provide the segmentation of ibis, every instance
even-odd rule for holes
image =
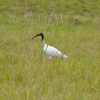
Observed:
[[[60,51],[54,47],[47,45],[44,40],[44,34],[42,33],[40,33],[36,35],[32,38],[32,41],[35,37],[39,36],[43,37],[42,38],[43,52],[49,57],[47,58],[52,59],[54,57],[60,57],[67,58],[67,55],[64,54]]]

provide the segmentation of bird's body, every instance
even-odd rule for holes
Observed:
[[[42,37],[42,41],[43,49],[44,53],[50,58],[48,59],[52,59],[54,57],[61,57],[66,58],[68,57],[64,54],[60,52],[62,51],[60,51],[54,47],[47,45],[44,40],[44,36],[43,33],[39,33],[41,34],[38,34],[32,38],[32,39],[38,36],[41,36]]]

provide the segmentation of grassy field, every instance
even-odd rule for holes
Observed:
[[[100,0],[87,0],[89,1],[81,0],[67,0],[65,3],[65,0],[50,1],[42,0],[40,3],[40,0],[33,1],[31,0],[27,1],[17,0],[2,0],[0,3],[0,100],[100,100]],[[41,38],[39,37],[31,41],[30,39],[35,35],[39,33],[39,32],[43,32],[45,36],[45,40],[47,44],[51,45],[57,48],[68,56],[68,59],[54,58],[51,62],[45,55],[42,50]]]

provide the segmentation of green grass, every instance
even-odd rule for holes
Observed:
[[[10,1],[12,0],[6,0],[4,1],[0,1],[0,100],[99,100],[100,96],[100,10],[99,12],[100,6],[100,1],[98,0],[87,1],[79,0],[74,0],[65,2],[64,0],[53,1],[49,1],[43,0],[40,2],[39,0],[35,1],[30,1],[32,0],[26,1],[16,0]],[[44,53],[43,53],[42,49],[41,38],[37,38],[32,41],[29,40],[35,35],[40,32],[44,32],[45,38],[46,43],[55,47],[67,55],[68,55],[68,59],[55,58],[50,62]]]

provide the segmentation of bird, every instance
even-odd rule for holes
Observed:
[[[38,34],[31,38],[33,39],[31,39],[32,41],[35,37],[40,36],[41,36],[42,39],[43,51],[48,57],[49,59],[53,59],[55,57],[60,57],[67,58],[68,56],[64,54],[60,51],[54,47],[49,45],[45,43],[44,38],[44,34],[42,33],[40,33]]]

